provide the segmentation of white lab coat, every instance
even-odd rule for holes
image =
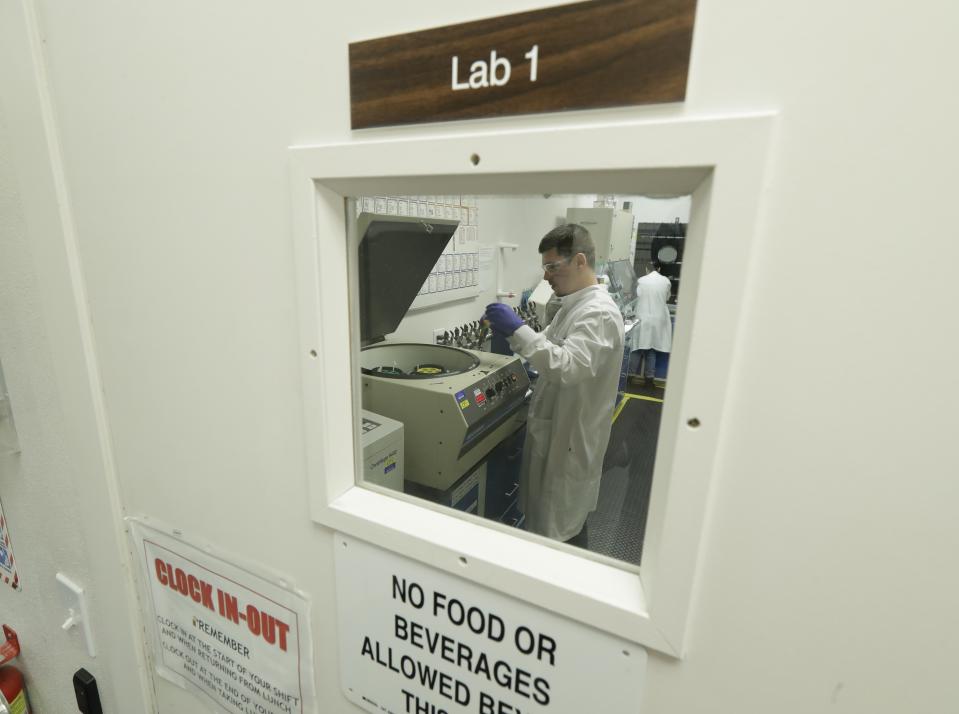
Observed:
[[[652,271],[637,281],[637,295],[634,305],[634,314],[637,322],[630,332],[629,341],[631,351],[652,349],[667,353],[671,351],[672,328],[667,302],[671,293],[671,284],[669,278],[663,276],[657,271]]]
[[[528,530],[559,540],[568,540],[579,533],[588,515],[596,506],[623,356],[624,336],[623,321],[617,306],[605,290],[596,284],[562,298],[561,307],[547,328],[539,334],[524,324],[509,339],[512,349],[529,361],[539,374],[529,411],[520,490],[520,505],[526,515]]]

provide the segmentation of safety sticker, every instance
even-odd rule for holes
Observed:
[[[20,583],[9,533],[6,519],[2,509],[2,504],[0,504],[0,577],[2,577],[4,584],[10,585],[14,590],[20,590]]]

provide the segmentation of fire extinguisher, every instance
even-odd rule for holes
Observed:
[[[16,632],[5,623],[2,627],[5,638],[5,642],[0,647],[0,665],[5,665],[0,667],[0,714],[31,714],[27,698],[23,675],[16,667],[6,664],[20,654],[20,647]]]

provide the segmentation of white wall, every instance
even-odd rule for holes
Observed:
[[[23,649],[31,654],[17,662],[31,681],[59,682],[60,686],[38,688],[31,703],[41,711],[68,711],[76,706],[69,683],[76,668],[89,665],[81,642],[59,632],[61,610],[54,577],[58,568],[69,568],[71,577],[87,581],[87,551],[78,531],[77,514],[71,506],[76,497],[74,482],[59,475],[74,472],[62,443],[64,426],[57,404],[57,394],[41,311],[37,304],[37,288],[19,194],[11,174],[10,137],[0,111],[0,351],[22,451],[19,455],[0,452],[0,495],[23,588],[18,593],[0,582],[0,606],[3,622],[17,630]]]
[[[959,487],[954,442],[957,343],[952,308],[959,298],[951,269],[959,256],[952,222],[958,97],[945,77],[959,60],[953,36],[959,13],[954,4],[720,2],[699,0],[687,102],[683,104],[357,132],[359,138],[422,136],[516,127],[549,127],[644,117],[701,116],[765,109],[780,110],[754,258],[730,280],[747,280],[749,300],[724,425],[685,662],[651,656],[643,711],[649,714],[720,712],[799,714],[822,711],[886,713],[944,711],[953,706],[959,611],[955,607]],[[339,692],[331,533],[309,522],[300,406],[286,146],[350,141],[346,45],[349,41],[544,6],[545,2],[460,2],[309,4],[39,2],[38,19],[89,304],[119,489],[127,513],[151,515],[287,575],[312,598],[316,677],[323,712],[355,712]],[[59,459],[30,433],[57,419],[57,397],[25,386],[50,381],[47,360],[59,358],[33,336],[59,327],[27,299],[10,308],[31,334],[16,334],[8,380],[23,409],[24,460]],[[25,570],[56,565],[25,542],[32,514],[48,508],[51,490],[60,518],[70,474],[37,462],[32,471],[52,472],[43,494],[27,486],[7,503]],[[903,267],[910,235],[891,208],[921,205],[924,247],[937,259]],[[161,713],[204,711],[194,699],[161,680],[156,686]],[[55,712],[63,701],[57,676],[34,683]],[[39,631],[47,603],[22,601],[20,616]],[[8,82],[0,88],[6,107],[17,107],[22,89]],[[56,561],[84,561],[76,543]],[[20,162],[19,180],[30,183],[32,162]],[[70,668],[51,660],[41,674]],[[39,542],[63,540],[59,529]]]
[[[6,120],[8,108],[0,104],[0,359],[9,393],[20,453],[9,453],[0,447],[0,496],[21,587],[18,591],[0,582],[0,621],[17,631],[22,653],[13,663],[25,674],[31,710],[38,713],[77,711],[72,679],[75,670],[84,667],[100,681],[104,711],[119,711],[140,705],[135,651],[129,650],[135,637],[125,616],[123,591],[102,572],[116,567],[116,552],[96,537],[106,531],[107,540],[115,527],[102,488],[101,476],[77,446],[76,439],[85,439],[88,429],[72,431],[72,398],[64,392],[55,354],[66,345],[54,326],[59,319],[56,301],[50,300],[50,265],[44,265],[43,253],[25,220],[23,200],[13,168],[12,144],[24,138],[12,136]],[[98,658],[90,658],[79,627],[66,632],[61,629],[70,605],[55,578],[59,571],[87,590],[89,607],[96,626]],[[117,679],[128,691],[120,693]]]
[[[626,196],[617,198],[617,205],[621,207],[624,200],[632,202],[632,212],[637,222],[651,223],[656,222],[672,222],[678,217],[682,223],[688,223],[691,209],[691,197],[687,196],[671,198],[655,198],[644,196]]]
[[[481,257],[488,256],[481,264],[479,280],[482,291],[475,297],[413,311],[406,316],[395,333],[388,337],[389,341],[433,341],[433,329],[449,329],[480,319],[487,304],[498,300],[514,306],[519,305],[522,292],[533,287],[542,279],[541,260],[537,249],[540,239],[551,229],[565,222],[566,207],[592,206],[594,195],[570,195],[545,197],[541,195],[518,197],[496,196],[478,196]],[[520,248],[505,251],[502,262],[497,254],[499,243],[515,244]],[[497,297],[497,288],[516,293],[514,297]],[[499,278],[499,265],[503,265],[503,277]]]

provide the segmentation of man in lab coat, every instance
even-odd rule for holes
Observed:
[[[660,273],[660,263],[654,260],[649,263],[646,275],[637,281],[637,295],[634,305],[634,312],[637,323],[630,332],[631,365],[639,369],[638,359],[645,355],[645,366],[643,383],[648,386],[655,386],[656,352],[670,353],[671,347],[672,328],[667,302],[671,294],[671,281]]]
[[[539,245],[544,276],[563,303],[545,331],[537,333],[523,323],[510,307],[498,302],[488,306],[485,317],[495,329],[508,337],[511,349],[526,359],[539,374],[529,411],[519,499],[529,531],[587,548],[586,518],[596,507],[622,361],[624,341],[623,321],[617,306],[597,280],[595,272],[595,247],[587,230],[578,224],[567,224],[548,232]]]

